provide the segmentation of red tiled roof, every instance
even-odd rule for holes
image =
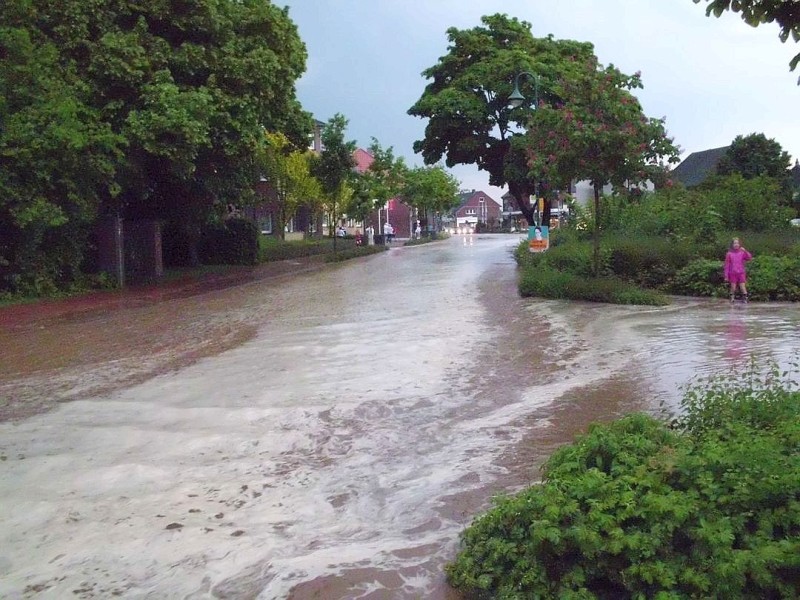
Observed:
[[[357,172],[364,173],[374,161],[373,156],[368,152],[360,148],[354,152],[354,158],[356,162],[355,168]]]

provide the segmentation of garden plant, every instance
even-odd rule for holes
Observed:
[[[461,552],[447,568],[450,584],[476,598],[521,599],[544,598],[798,598],[800,592],[800,393],[793,374],[773,366],[761,371],[754,365],[741,376],[716,376],[687,388],[678,418],[660,419],[637,413],[612,423],[591,425],[587,433],[555,452],[543,467],[542,482],[514,495],[496,499],[493,507],[463,532]]]

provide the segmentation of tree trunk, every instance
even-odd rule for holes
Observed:
[[[600,244],[600,192],[601,188],[599,184],[595,183],[593,187],[594,189],[594,221],[593,244],[593,272],[595,277],[599,277]]]
[[[533,217],[534,211],[529,201],[531,194],[535,192],[535,189],[531,189],[530,186],[509,182],[509,190],[513,198],[517,208],[522,214],[530,226],[534,224],[534,219]]]
[[[285,235],[286,217],[284,209],[280,208],[276,213],[278,223],[276,223],[277,231],[278,235],[281,240],[285,240]]]

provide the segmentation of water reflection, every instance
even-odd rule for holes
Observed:
[[[725,340],[726,344],[725,357],[732,365],[736,365],[747,359],[747,326],[742,312],[733,307],[728,316],[725,334]]]

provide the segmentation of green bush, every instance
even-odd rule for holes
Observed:
[[[779,181],[768,177],[758,177],[751,179],[745,179],[739,173],[724,177],[716,177],[704,183],[702,191],[709,205],[721,215],[723,226],[731,230],[766,231],[787,229],[789,220],[794,216],[795,212],[791,207],[781,205],[779,201],[781,194]]]
[[[630,415],[610,425],[592,425],[587,434],[557,451],[545,464],[543,482],[513,496],[496,499],[494,507],[475,521],[462,535],[462,550],[446,570],[450,584],[477,597],[504,599],[553,598],[797,598],[800,593],[800,395],[795,386],[769,376],[759,381],[748,375],[724,385],[699,386],[687,394],[682,407],[686,417],[677,420],[674,429],[646,415]]]
[[[257,226],[252,220],[244,218],[231,218],[222,222],[206,227],[202,233],[199,248],[200,259],[203,264],[251,265],[258,263],[259,249],[258,240],[260,232]]]
[[[266,262],[299,258],[327,254],[333,252],[334,239],[329,237],[292,241],[284,241],[280,239],[262,235],[260,239],[260,261]],[[355,247],[354,239],[347,239],[337,238],[336,245],[338,250],[345,250]]]
[[[325,262],[339,262],[351,259],[383,252],[388,250],[388,247],[383,245],[368,245],[366,246],[356,246],[341,250],[339,250],[335,253],[330,253],[325,256]]]
[[[756,256],[748,265],[748,291],[753,300],[800,301],[800,258],[787,256]]]
[[[660,237],[618,237],[607,240],[606,245],[610,248],[609,269],[618,277],[647,288],[658,288],[666,286],[680,269],[685,266],[696,253],[694,245],[688,241],[682,241]]]
[[[540,261],[538,265],[525,265],[521,270],[518,286],[520,295],[524,297],[533,296],[554,299],[565,299],[622,304],[655,305],[659,306],[668,304],[667,298],[657,291],[643,289],[616,278],[579,276],[569,272],[556,270],[544,261]]]
[[[726,295],[728,291],[723,278],[723,261],[719,260],[699,259],[693,261],[677,272],[669,288],[672,293],[693,296],[704,296],[709,297]]]

